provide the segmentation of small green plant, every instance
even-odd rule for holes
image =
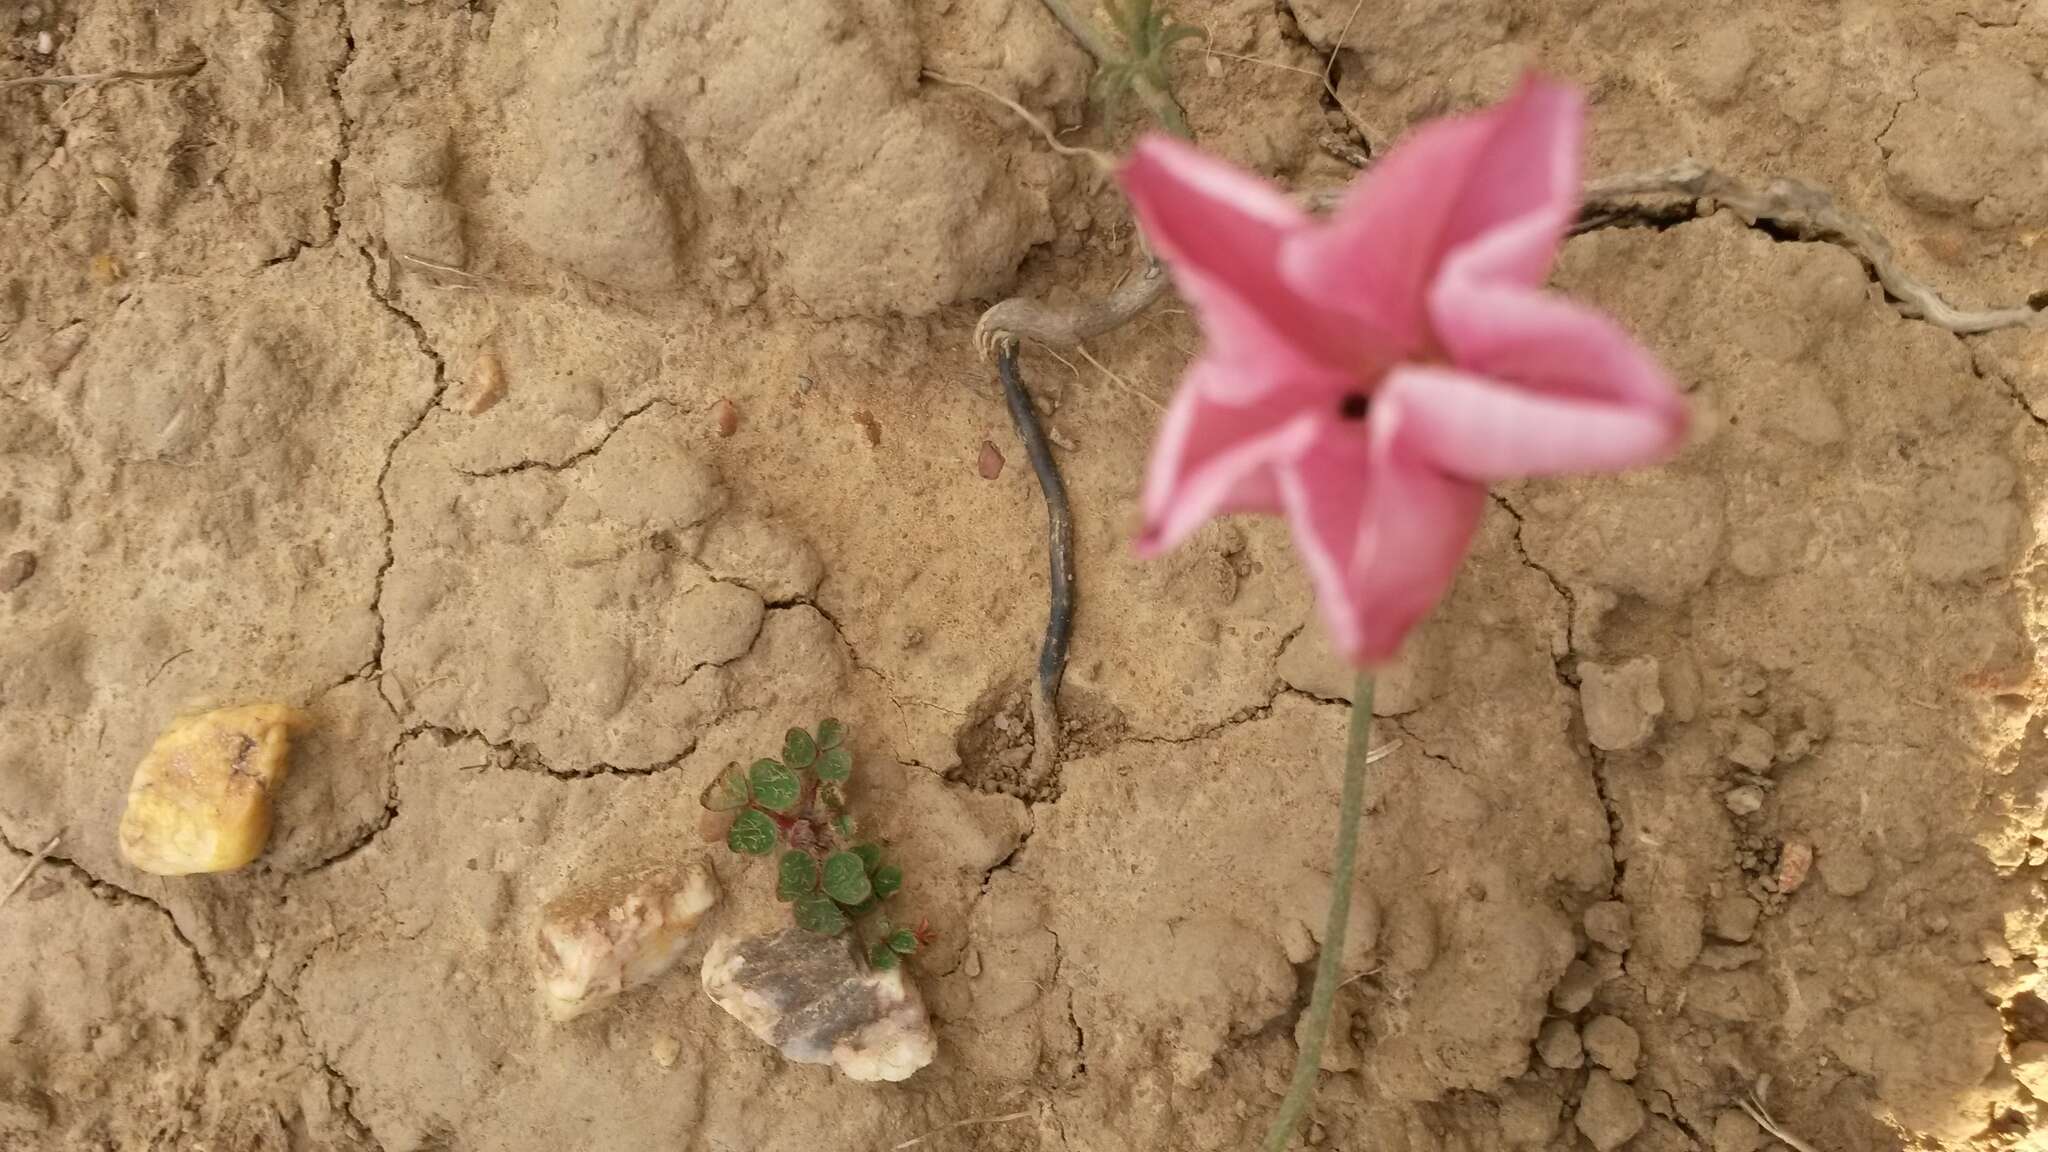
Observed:
[[[758,759],[748,769],[732,763],[705,788],[700,802],[711,812],[734,814],[725,839],[730,850],[748,856],[777,856],[776,887],[778,900],[791,905],[794,921],[801,929],[832,938],[855,929],[870,967],[890,970],[932,939],[927,923],[911,929],[894,926],[881,908],[904,884],[901,868],[885,862],[881,845],[857,840],[857,824],[845,801],[845,786],[854,769],[843,723],[829,718],[819,722],[815,734],[799,727],[788,730],[780,759]]]
[[[1173,87],[1166,60],[1173,45],[1184,39],[1200,39],[1204,34],[1199,28],[1170,21],[1154,5],[1153,0],[1099,0],[1127,49],[1121,58],[1102,60],[1094,84],[1097,97],[1112,115],[1127,92],[1134,92],[1155,111],[1169,130],[1185,136],[1185,124],[1170,94]]]

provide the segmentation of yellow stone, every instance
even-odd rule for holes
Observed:
[[[178,719],[158,738],[135,772],[118,832],[122,856],[136,868],[159,876],[229,871],[255,860],[267,843],[271,823],[270,796],[286,774],[290,732],[305,725],[305,716],[286,705],[264,703],[221,709]]]

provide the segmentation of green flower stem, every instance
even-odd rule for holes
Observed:
[[[1192,140],[1192,134],[1182,109],[1175,98],[1167,91],[1148,78],[1141,76],[1133,81],[1132,90],[1167,132],[1184,140]]]
[[[1360,672],[1355,681],[1335,852],[1333,888],[1311,998],[1306,1012],[1306,1035],[1302,1037],[1291,1085],[1263,1145],[1265,1152],[1282,1152],[1290,1142],[1313,1097],[1338,985],[1351,905],[1369,754],[1374,684],[1369,672]]]

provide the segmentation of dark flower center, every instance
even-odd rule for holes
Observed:
[[[1355,392],[1344,395],[1340,402],[1339,409],[1340,418],[1348,422],[1361,422],[1367,417],[1369,406],[1369,398],[1365,393]]]

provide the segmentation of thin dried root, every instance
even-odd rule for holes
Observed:
[[[1836,207],[1832,195],[1821,189],[1787,179],[1774,180],[1760,193],[1705,165],[1689,159],[1667,168],[1621,175],[1588,182],[1583,199],[1588,212],[1624,209],[1632,197],[1659,196],[1714,201],[1748,220],[1768,222],[1800,238],[1835,243],[1860,258],[1903,313],[1962,336],[2041,322],[2042,313],[2030,305],[1973,312],[1951,306],[1930,286],[1908,275],[1898,264],[1891,244],[1874,226]]]
[[[1787,1131],[1772,1118],[1754,1094],[1747,1094],[1737,1100],[1737,1104],[1761,1127],[1772,1136],[1796,1152],[1817,1152],[1811,1145]]]
[[[155,70],[135,70],[117,69],[94,73],[59,75],[40,75],[0,80],[0,88],[24,86],[59,86],[82,87],[124,81],[139,81],[178,78],[194,75],[208,62],[203,58]]]
[[[967,80],[953,78],[926,68],[922,73],[923,78],[947,85],[968,88],[1003,105],[1031,126],[1053,151],[1060,155],[1088,159],[1100,172],[1109,173],[1114,171],[1117,162],[1109,154],[1096,149],[1068,145],[1059,140],[1052,127],[1018,103],[980,84]]]
[[[1029,1111],[1020,1111],[1000,1116],[976,1117],[954,1121],[917,1137],[899,1143],[892,1146],[891,1152],[897,1152],[918,1146],[943,1133],[965,1127],[1005,1123],[1029,1118],[1034,1114]]]
[[[487,283],[502,283],[494,278],[408,254],[391,252],[386,253],[392,261],[437,278],[454,281],[457,287],[475,287]]]
[[[61,834],[53,837],[38,851],[31,858],[4,893],[0,895],[0,909],[4,907],[13,896],[26,882],[36,869],[57,847],[61,839]]]
[[[1097,369],[1121,390],[1148,405],[1157,413],[1164,414],[1165,407],[1162,403],[1110,368],[1090,352],[1086,345],[1079,345],[1074,350]]]

